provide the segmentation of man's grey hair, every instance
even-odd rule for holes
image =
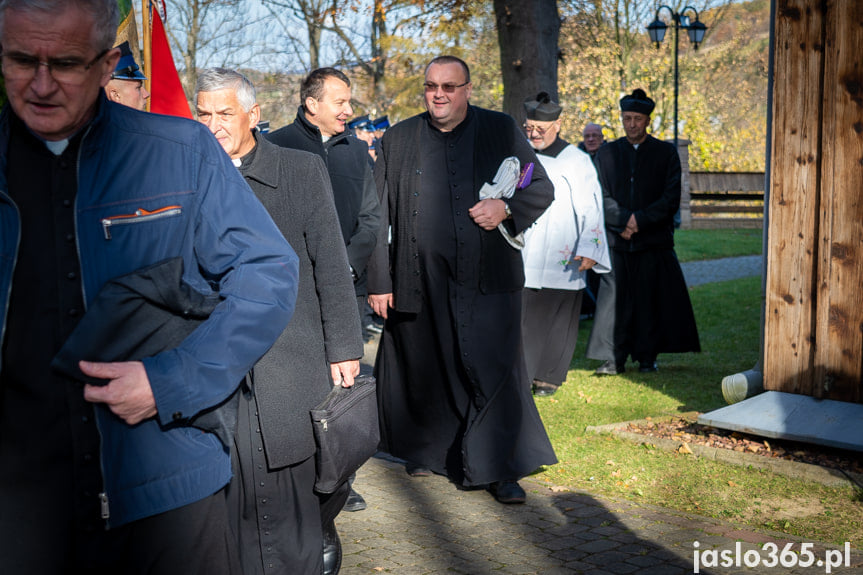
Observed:
[[[119,10],[117,0],[0,0],[0,42],[2,42],[5,24],[5,14],[8,9],[23,12],[41,12],[55,15],[70,7],[75,7],[89,14],[93,20],[93,36],[94,48],[99,52],[110,49],[114,46],[119,20]]]
[[[199,73],[196,85],[195,95],[197,96],[200,92],[209,92],[230,89],[234,90],[237,96],[239,103],[245,112],[250,111],[256,102],[256,91],[254,86],[245,75],[239,72],[222,68],[211,68],[206,69]]]

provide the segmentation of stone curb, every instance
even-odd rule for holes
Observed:
[[[831,487],[863,487],[863,474],[842,471],[811,464],[761,456],[754,454],[694,444],[687,444],[693,455],[713,461],[741,466],[749,466],[770,471],[791,478],[812,481]],[[638,425],[649,423],[651,420],[634,420],[630,421],[594,426],[586,426],[586,432],[597,434],[610,433],[620,438],[640,444],[651,444],[668,451],[677,451],[684,442],[665,438],[658,438],[624,430],[631,424]]]

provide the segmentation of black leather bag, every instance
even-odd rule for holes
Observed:
[[[349,388],[334,387],[322,403],[310,411],[317,448],[316,455],[316,475],[315,490],[322,493],[332,493],[342,484],[367,460],[377,451],[380,438],[376,392],[376,382],[374,377],[361,375],[356,378],[353,386]]]

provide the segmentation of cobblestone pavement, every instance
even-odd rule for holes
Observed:
[[[388,573],[415,575],[452,573],[479,575],[499,573],[552,575],[564,573],[658,575],[670,575],[695,572],[728,575],[747,573],[806,575],[830,572],[846,575],[863,573],[863,552],[828,547],[816,542],[811,549],[816,564],[810,567],[769,567],[770,557],[760,544],[775,543],[777,563],[783,558],[782,551],[788,543],[798,553],[804,540],[780,534],[741,529],[732,524],[665,509],[554,488],[529,479],[521,480],[529,496],[525,505],[500,505],[484,490],[460,490],[440,476],[414,478],[407,475],[402,464],[380,454],[361,467],[354,485],[368,503],[367,510],[341,514],[337,520],[344,553],[341,575]],[[730,567],[721,567],[722,551],[729,554]],[[698,545],[700,571],[695,571],[695,541]],[[805,559],[805,555],[784,556],[785,562]],[[828,556],[835,567],[816,566]],[[733,566],[738,556],[740,566]]]
[[[500,505],[484,490],[460,490],[442,476],[414,478],[406,474],[402,462],[380,453],[359,470],[354,486],[367,500],[367,510],[341,514],[337,520],[344,553],[341,575],[396,573],[403,575],[450,574],[482,575],[499,573],[555,575],[563,573],[665,575],[699,572],[718,575],[763,574],[813,575],[818,573],[863,574],[863,551],[837,548],[778,533],[758,532],[729,523],[661,508],[607,498],[582,491],[573,492],[528,478],[520,482],[529,494],[525,505]],[[684,273],[690,285],[761,274],[760,256],[705,262],[706,266],[684,265]],[[362,371],[370,372],[376,348],[376,340],[367,344]],[[812,551],[813,566],[799,567],[807,557],[802,550]],[[770,567],[769,544],[776,544],[775,565]],[[787,545],[797,554],[781,554]],[[802,543],[812,544],[811,549],[801,547]]]

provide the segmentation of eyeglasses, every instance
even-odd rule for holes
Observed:
[[[86,78],[87,72],[111,50],[104,48],[94,59],[87,63],[72,58],[68,59],[50,59],[46,61],[42,61],[33,56],[17,53],[7,54],[0,51],[0,59],[3,75],[7,80],[20,81],[28,81],[34,78],[40,66],[45,66],[51,76],[57,83],[69,85],[81,84]]]
[[[534,131],[538,133],[541,138],[552,128],[553,124],[546,127],[541,127],[537,125],[531,125],[527,123],[523,124],[523,128],[527,134],[529,134]]]
[[[453,93],[457,88],[464,87],[471,82],[465,82],[461,84],[451,84],[453,83],[438,84],[429,82],[423,83],[424,91],[429,92],[437,92],[439,87],[443,92],[448,93]]]

